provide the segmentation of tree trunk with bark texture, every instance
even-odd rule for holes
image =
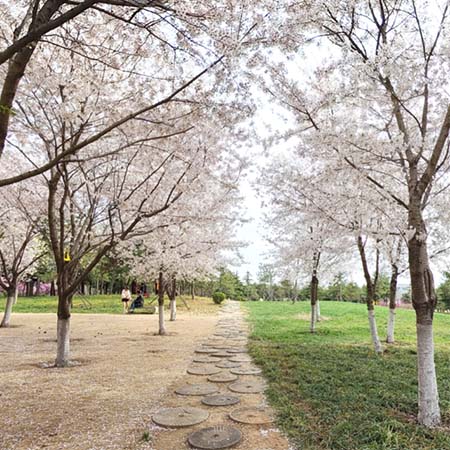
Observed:
[[[434,288],[433,276],[429,266],[429,260],[426,242],[426,230],[419,201],[410,201],[409,222],[410,227],[415,230],[414,237],[408,242],[408,256],[410,269],[412,301],[416,314],[417,349],[418,367],[418,420],[420,424],[430,427],[438,426],[441,422],[434,356],[433,327],[433,317],[437,299]]]
[[[318,284],[319,282],[314,270],[311,282],[311,317],[310,330],[311,334],[316,332],[317,310],[317,304]]]
[[[162,270],[159,274],[159,280],[158,301],[158,305],[159,325],[159,329],[158,334],[161,335],[166,335],[166,333],[164,319],[164,278]]]
[[[396,304],[397,283],[398,277],[398,267],[394,264],[392,264],[392,268],[390,284],[389,299],[389,313],[387,329],[387,334],[386,343],[394,343],[395,341],[394,333],[395,329]]]
[[[17,297],[17,292],[18,288],[16,283],[13,283],[7,291],[7,298],[6,302],[4,315],[2,321],[0,325],[1,328],[6,328],[10,326],[11,317],[12,313],[13,305],[15,304]]]
[[[61,292],[58,299],[58,307],[57,330],[57,354],[55,364],[56,367],[68,367],[70,360],[70,322],[71,312],[72,296],[65,295]]]
[[[371,336],[374,347],[375,353],[379,354],[383,353],[383,348],[378,334],[376,321],[375,317],[375,313],[374,309],[368,309],[368,317]]]
[[[368,312],[368,318],[372,341],[376,354],[380,354],[384,351],[380,341],[377,329],[377,324],[376,324],[374,307],[375,289],[376,287],[373,282],[368,268],[367,261],[364,244],[361,236],[358,236],[357,242],[363,268],[366,284],[366,294],[367,298],[366,300]]]
[[[175,321],[176,319],[177,310],[175,309],[177,308],[176,303],[176,299],[170,299],[170,321]]]
[[[171,280],[170,286],[169,288],[169,285],[167,290],[170,301],[170,321],[175,321],[176,319],[176,312],[177,314],[176,307],[177,309],[176,300],[176,293],[177,295],[176,287],[177,289],[176,283],[176,279],[174,275]]]
[[[55,366],[60,368],[68,366],[70,361],[70,318],[62,319],[58,317],[57,322],[57,354],[55,362]]]

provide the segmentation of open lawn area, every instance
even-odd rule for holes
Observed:
[[[97,295],[93,296],[85,295],[83,296],[79,295],[75,296],[73,300],[72,313],[81,313],[96,314],[100,313],[111,314],[119,314],[123,312],[123,306],[121,301],[120,294],[115,295]],[[13,314],[12,323],[14,323],[14,313],[57,313],[58,298],[49,296],[37,296],[35,297],[19,297],[17,303],[13,309]],[[218,305],[214,304],[211,298],[201,297],[197,297],[193,300],[188,296],[179,296],[177,299],[177,310],[182,311],[189,311],[193,313],[205,314],[214,313],[218,310]],[[157,306],[157,301],[156,296],[152,295],[144,300],[144,307],[151,305]],[[0,299],[0,311],[4,311],[5,305],[5,298],[3,295]],[[169,299],[165,298],[165,309],[169,310]],[[134,314],[139,314],[146,311],[145,310],[136,309]]]
[[[417,425],[415,421],[417,413],[417,390],[415,328],[415,312],[410,310],[398,309],[396,319],[396,344],[386,346],[384,356],[376,356],[371,345],[366,306],[361,304],[330,302],[321,302],[322,321],[318,325],[318,332],[313,335],[309,332],[309,303],[261,302],[245,303],[252,327],[251,353],[269,381],[268,396],[272,404],[278,411],[278,423],[299,450],[444,450],[450,448],[450,315],[435,314],[436,359],[443,428],[431,430]],[[386,331],[388,308],[375,307],[380,338],[384,338]]]

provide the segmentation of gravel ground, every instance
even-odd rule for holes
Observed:
[[[154,334],[157,329],[157,315],[96,315],[80,314],[72,316],[71,349],[75,366],[63,369],[50,368],[56,353],[56,314],[14,314],[11,329],[0,329],[0,450],[68,449],[73,450],[152,449],[151,414],[171,392],[168,388],[184,376],[198,342],[212,333],[217,320],[217,314],[197,315],[179,313],[176,322],[167,322],[168,336],[161,337]]]

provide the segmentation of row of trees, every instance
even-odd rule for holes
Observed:
[[[310,283],[293,282],[289,279],[277,280],[276,271],[266,264],[262,264],[256,281],[253,281],[249,272],[243,279],[236,273],[224,267],[219,267],[215,270],[204,271],[202,278],[195,278],[195,273],[189,271],[178,278],[176,291],[181,295],[211,297],[213,293],[219,291],[224,293],[228,298],[240,301],[255,301],[259,300],[274,301],[310,301]],[[155,293],[156,281],[149,272],[141,279],[135,279],[135,272],[127,258],[118,259],[117,255],[112,254],[104,256],[97,266],[81,284],[78,293],[83,295],[112,294],[119,295],[124,286],[129,286],[134,295],[138,289],[144,290],[149,294]],[[318,286],[318,300],[329,300],[349,302],[365,302],[366,287],[349,280],[344,273],[338,273],[329,284]],[[56,273],[52,268],[41,262],[34,265],[32,274],[27,274],[27,281],[21,285],[23,291],[18,294],[28,297],[40,295],[57,295],[57,286],[55,280]],[[390,289],[390,280],[388,275],[381,273],[376,287],[375,300],[384,300],[389,299]],[[437,289],[438,299],[447,310],[450,304],[449,289],[449,282],[448,277]],[[410,290],[402,292],[397,292],[397,299],[410,303]]]
[[[240,3],[223,9],[221,2],[179,2],[175,5],[154,0],[84,0],[77,2],[58,0],[26,0],[17,2],[1,2],[0,69],[0,285],[8,294],[2,326],[9,326],[19,281],[35,271],[53,277],[58,298],[56,367],[66,366],[70,359],[70,323],[72,296],[90,281],[101,279],[107,265],[114,266],[117,278],[125,267],[135,279],[159,279],[160,304],[169,293],[175,317],[174,286],[177,278],[200,277],[213,270],[222,250],[234,249],[233,231],[238,215],[238,183],[246,163],[235,150],[247,134],[240,125],[252,112],[252,104],[245,94],[245,87],[232,74],[234,51],[251,41],[259,16]],[[160,308],[160,333],[164,334],[164,308]]]
[[[292,302],[301,301],[311,301],[311,283],[297,282],[287,279],[283,279],[279,281],[274,272],[274,278],[270,284],[266,281],[267,265],[263,265],[263,269],[259,274],[258,280],[253,282],[249,273],[242,279],[235,273],[228,269],[220,268],[218,275],[210,275],[207,280],[196,280],[192,282],[195,287],[195,292],[202,296],[210,296],[217,291],[223,292],[228,298],[240,301],[288,301]],[[319,285],[317,292],[317,301],[337,301],[361,303],[366,303],[366,286],[360,286],[353,281],[349,281],[344,273],[339,273],[328,283]],[[375,290],[374,301],[389,301],[390,291],[390,278],[387,274],[381,273]],[[438,289],[438,296],[442,308],[448,309],[448,290],[449,280],[441,284]],[[401,292],[397,291],[396,302],[411,303],[410,289],[406,289]],[[192,293],[191,285],[184,285],[183,293],[188,294]]]
[[[429,260],[447,252],[448,235],[450,103],[445,80],[450,69],[448,1],[436,1],[433,5],[413,0],[387,1],[359,1],[291,2],[288,22],[293,32],[291,48],[259,78],[260,85],[279,106],[279,113],[295,126],[270,137],[283,143],[283,148],[264,169],[259,181],[260,188],[270,199],[267,221],[276,258],[275,264],[295,276],[306,267],[311,289],[311,331],[315,332],[319,281],[335,264],[343,267],[358,254],[366,285],[366,298],[370,330],[375,351],[383,353],[375,318],[374,303],[382,265],[390,267],[390,318],[388,328],[388,342],[394,341],[395,295],[398,275],[407,270],[410,275],[412,303],[416,313],[418,373],[418,419],[421,424],[435,426],[441,423],[434,359],[433,319],[437,298]]]

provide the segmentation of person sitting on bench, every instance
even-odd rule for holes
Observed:
[[[137,293],[137,298],[133,300],[129,309],[129,312],[133,312],[135,308],[142,308],[144,305],[144,300],[142,294],[140,290],[138,290]]]

